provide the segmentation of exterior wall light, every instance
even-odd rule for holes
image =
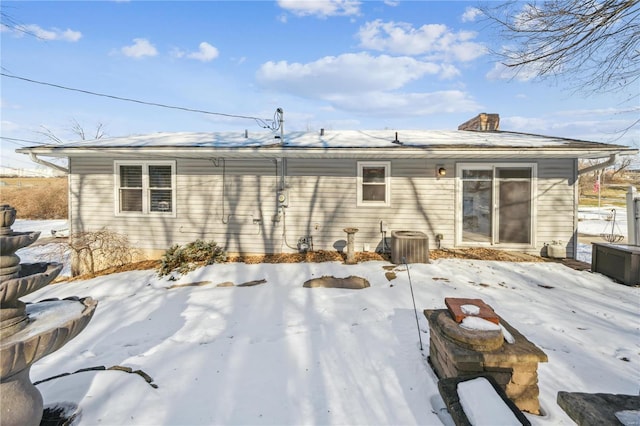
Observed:
[[[443,166],[437,166],[436,170],[437,176],[437,177],[441,177],[445,176],[447,171],[445,167]]]

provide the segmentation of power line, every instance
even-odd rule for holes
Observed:
[[[279,127],[279,122],[275,120],[262,119],[257,117],[214,112],[203,110],[195,109],[139,100],[117,96],[64,86],[52,83],[45,82],[0,72],[0,75],[6,77],[20,80],[32,83],[71,91],[123,101],[136,103],[146,105],[198,113],[235,118],[254,120],[260,127],[267,128],[276,131]],[[271,125],[267,123],[271,121]]]
[[[46,143],[44,142],[40,142],[22,139],[12,138],[4,136],[0,136],[0,139],[2,139],[19,146],[28,146],[29,143],[39,145],[46,145]]]

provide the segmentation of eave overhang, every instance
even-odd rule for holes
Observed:
[[[492,159],[572,158],[581,159],[595,159],[608,157],[613,154],[624,155],[633,155],[639,153],[637,149],[613,145],[598,144],[596,148],[563,146],[545,147],[511,147],[471,146],[467,145],[457,146],[437,146],[413,147],[393,146],[388,148],[356,147],[322,148],[270,146],[262,147],[229,147],[221,148],[200,146],[196,147],[154,146],[136,147],[70,147],[42,146],[17,149],[17,153],[32,154],[53,157],[88,157],[97,155],[119,157],[144,157],[205,158],[300,158],[323,159],[331,158],[338,159],[353,158],[366,159],[413,158],[438,159]]]

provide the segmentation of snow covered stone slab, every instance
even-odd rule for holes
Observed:
[[[324,288],[357,289],[362,289],[371,286],[367,279],[355,276],[350,276],[346,278],[338,278],[331,276],[324,276],[319,278],[309,280],[304,283],[302,287],[309,288],[315,288],[319,287]]]
[[[628,419],[629,416],[621,415],[617,415],[618,413],[640,411],[640,395],[628,395],[599,393],[595,394],[570,392],[559,391],[557,395],[557,403],[569,416],[574,421],[580,426],[620,425],[629,426],[639,423],[628,422],[630,424],[624,423],[619,419]],[[640,419],[636,418],[636,422]]]
[[[513,402],[508,398],[504,391],[490,375],[477,374],[443,379],[438,382],[438,389],[456,426],[506,425],[531,425],[529,421]]]

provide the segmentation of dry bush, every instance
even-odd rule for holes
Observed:
[[[56,178],[2,178],[4,184],[0,189],[0,204],[8,204],[16,208],[18,219],[42,220],[61,219],[67,219],[68,215],[68,182],[66,177],[60,177]]]
[[[99,230],[101,231],[75,233],[70,236],[68,242],[68,247],[71,251],[72,257],[72,275],[75,276],[84,273],[94,274],[98,271],[104,269],[123,266],[132,262],[138,255],[138,251],[132,248],[126,235],[119,234],[108,230]]]

